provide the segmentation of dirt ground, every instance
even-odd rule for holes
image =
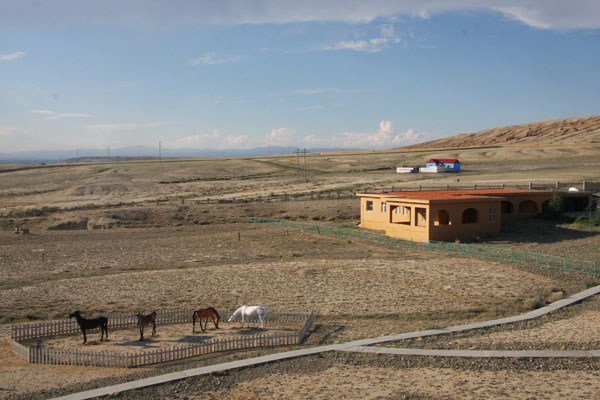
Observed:
[[[82,344],[82,335],[50,338],[38,341],[24,341],[25,345],[34,345],[39,343],[46,348],[61,350],[76,350],[90,352],[108,352],[116,354],[137,353],[154,350],[175,348],[190,344],[199,344],[207,341],[257,335],[271,335],[296,333],[302,328],[300,323],[269,322],[268,318],[264,329],[257,328],[257,324],[252,323],[250,328],[246,327],[242,328],[239,321],[230,322],[224,321],[219,322],[219,329],[215,329],[212,320],[204,333],[197,324],[193,334],[191,324],[182,324],[158,326],[155,336],[151,334],[151,326],[144,329],[144,341],[139,341],[140,331],[136,328],[121,330],[111,330],[108,340],[100,341],[100,333],[89,334],[87,344]]]
[[[86,317],[103,314],[212,306],[231,309],[250,302],[283,311],[315,311],[315,325],[305,344],[309,346],[466,323],[517,314],[599,283],[593,277],[417,250],[388,248],[363,242],[243,223],[245,217],[269,217],[355,227],[359,217],[359,202],[355,198],[265,202],[269,194],[303,194],[331,190],[359,191],[363,188],[455,184],[456,176],[397,175],[391,169],[402,164],[415,165],[431,157],[458,158],[465,164],[460,183],[481,184],[600,180],[597,145],[564,148],[507,148],[456,150],[436,153],[410,152],[310,156],[307,182],[297,178],[293,156],[227,160],[190,160],[72,165],[49,168],[36,166],[0,175],[0,398],[45,398],[158,374],[283,350],[275,349],[220,354],[133,370],[101,368],[30,365],[9,353],[10,323],[64,318],[78,308]],[[495,368],[409,359],[394,359],[370,355],[323,355],[186,381],[121,396],[135,398],[440,398],[462,398],[595,397],[599,367],[595,364],[557,364],[557,368],[536,368],[536,364],[503,364]],[[452,338],[455,346],[508,347],[544,342],[551,348],[594,348],[600,341],[594,322],[600,311],[586,303],[582,311],[547,326],[485,333],[489,336]],[[537,220],[525,234],[519,226],[483,241],[495,245],[600,261],[600,232]],[[100,344],[94,336],[86,349],[138,348],[136,331],[111,332],[110,342]],[[205,336],[184,331],[161,330],[147,345],[160,346]],[[49,341],[46,345],[83,347],[78,336]],[[252,197],[253,202],[231,204],[218,201]],[[29,235],[12,233],[17,225],[31,230]]]

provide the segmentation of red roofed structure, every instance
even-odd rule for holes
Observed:
[[[431,159],[426,163],[426,167],[430,167],[441,166],[445,167],[451,170],[451,172],[460,172],[461,168],[460,160],[456,159]]]
[[[491,232],[500,232],[502,222],[504,221],[534,216],[542,210],[542,206],[552,198],[552,192],[548,191],[507,189],[490,189],[486,190],[449,190],[358,194],[361,198],[361,227],[369,229],[384,230],[388,236],[396,237],[407,240],[424,241],[434,240],[451,241],[458,239],[468,239],[476,235],[481,235]]]

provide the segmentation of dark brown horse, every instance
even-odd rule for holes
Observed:
[[[220,317],[216,309],[212,307],[207,308],[199,309],[193,312],[193,332],[195,332],[195,326],[196,320],[199,320],[199,324],[202,331],[205,332],[206,328],[209,318],[211,318],[216,329],[218,329],[218,325]],[[202,326],[202,321],[205,320],[204,328]]]
[[[137,313],[136,316],[138,320],[137,324],[140,331],[140,337],[139,341],[144,341],[143,337],[144,327],[151,324],[153,328],[152,331],[152,336],[154,336],[156,331],[156,318],[157,314],[156,311],[153,312],[147,315],[142,315],[141,313]]]
[[[76,311],[69,315],[70,318],[76,318],[77,321],[83,334],[84,339],[83,344],[85,344],[87,339],[86,336],[86,330],[92,329],[100,327],[101,333],[101,337],[100,341],[103,341],[105,332],[108,340],[108,332],[107,327],[108,319],[105,317],[100,317],[92,319],[88,319],[81,317],[80,311]]]

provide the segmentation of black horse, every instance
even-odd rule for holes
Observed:
[[[138,320],[138,324],[137,324],[140,331],[140,337],[139,341],[143,341],[143,338],[144,326],[149,325],[151,324],[153,328],[152,331],[152,336],[154,336],[156,331],[156,320],[157,312],[155,311],[147,315],[142,315],[141,313],[137,313],[136,316]]]
[[[76,311],[69,315],[70,318],[76,318],[77,321],[83,334],[84,341],[83,344],[87,343],[86,342],[86,330],[92,329],[100,327],[101,333],[101,341],[103,341],[105,332],[108,340],[108,332],[107,328],[108,320],[106,317],[100,317],[92,319],[86,319],[81,316],[80,311]]]

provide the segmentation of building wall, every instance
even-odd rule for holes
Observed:
[[[374,197],[361,197],[361,227],[371,229],[384,231],[387,235],[405,240],[424,241],[434,240],[445,241],[453,241],[457,239],[470,239],[474,236],[480,236],[501,231],[501,222],[511,220],[532,217],[541,211],[543,203],[551,198],[553,194],[545,193],[529,193],[525,194],[502,195],[505,200],[494,198],[463,200],[436,201],[382,198]],[[503,213],[503,203],[512,205],[512,213]],[[477,215],[476,222],[469,222],[469,216]],[[370,201],[371,210],[367,210],[367,205]],[[467,209],[473,210],[464,215]],[[467,221],[463,224],[463,215]]]
[[[389,201],[389,222],[385,228],[386,234],[390,236],[405,240],[422,241],[429,241],[429,223],[430,219],[429,212],[429,204],[421,202],[417,203],[408,201]],[[398,214],[397,210],[400,210]]]
[[[450,172],[460,172],[460,163],[443,163],[443,166],[448,168],[452,171]],[[426,163],[426,167],[434,167],[437,165],[434,163]]]
[[[385,231],[386,235],[406,240],[423,241],[429,240],[429,232],[428,228],[429,216],[429,208],[428,204],[422,202],[418,203],[410,202],[387,201],[376,198],[361,197],[361,227],[369,229],[380,230]],[[372,201],[372,210],[367,210],[367,203]],[[382,203],[386,202],[385,212],[382,211]],[[425,214],[425,221],[423,217],[423,211]],[[398,208],[401,213],[397,213]],[[419,213],[417,208],[422,211]]]
[[[512,221],[514,220],[532,217],[541,212],[543,203],[550,200],[552,198],[552,194],[544,193],[538,194],[524,194],[502,195],[506,199],[502,202],[501,207],[502,222]],[[535,203],[535,209],[531,203],[531,202]]]
[[[429,240],[448,241],[453,241],[457,239],[470,239],[474,236],[481,236],[487,233],[496,232],[500,232],[501,228],[500,200],[484,200],[482,201],[462,202],[434,203],[431,206],[431,220]],[[463,215],[468,221],[475,213],[477,217],[477,222],[463,223]],[[447,224],[444,222],[445,216],[447,216]],[[469,210],[466,215],[465,210]]]
[[[444,165],[452,169],[452,171],[456,172],[460,172],[461,168],[461,164],[459,163],[448,163]]]

